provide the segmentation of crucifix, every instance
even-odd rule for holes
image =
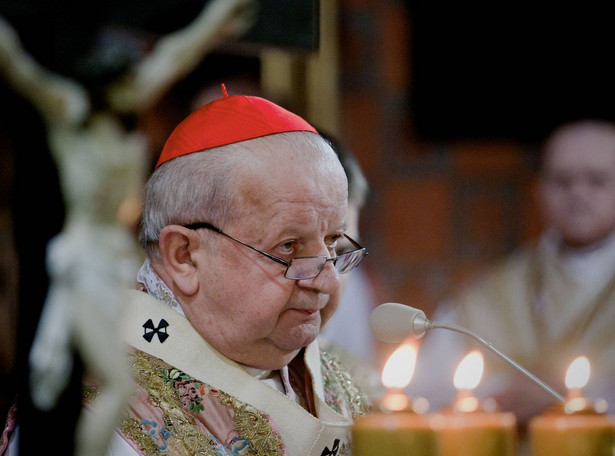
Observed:
[[[81,414],[76,432],[76,454],[92,456],[104,455],[125,401],[131,390],[131,382],[124,356],[125,349],[117,332],[117,323],[121,310],[121,289],[133,288],[139,257],[131,227],[140,214],[141,191],[147,169],[147,141],[141,132],[126,127],[121,121],[121,116],[140,113],[154,104],[180,79],[190,73],[215,45],[245,33],[254,20],[254,0],[210,0],[186,27],[163,36],[124,74],[104,87],[104,107],[94,107],[86,85],[44,68],[26,51],[13,27],[0,16],[0,74],[12,88],[35,107],[44,121],[50,150],[59,172],[61,188],[66,207],[66,220],[61,232],[50,241],[47,250],[47,263],[50,285],[29,358],[31,374],[29,379],[32,401],[42,410],[54,407],[67,384],[75,349],[80,353],[87,374],[100,386],[100,395],[93,413]]]

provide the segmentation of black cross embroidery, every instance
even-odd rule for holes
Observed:
[[[143,336],[150,344],[153,338],[157,333],[160,343],[162,343],[170,336],[167,333],[167,328],[169,325],[167,321],[163,319],[160,320],[158,327],[155,327],[152,320],[150,319],[145,323],[143,324],[144,332]]]
[[[321,456],[337,456],[337,452],[338,454],[340,440],[335,438],[333,446],[331,450],[327,447],[322,451]]]

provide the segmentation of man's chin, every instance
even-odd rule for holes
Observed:
[[[304,324],[303,327],[298,327],[288,331],[281,338],[273,337],[268,339],[266,343],[270,346],[267,350],[260,352],[248,360],[238,361],[249,366],[261,369],[276,370],[288,365],[297,355],[301,350],[316,340],[319,333],[319,327],[306,328]]]
[[[275,340],[273,341],[279,349],[290,352],[302,349],[314,341],[317,337],[320,331],[320,320],[317,325],[313,323],[300,325],[287,331],[279,340]]]

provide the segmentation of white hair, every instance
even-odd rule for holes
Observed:
[[[308,150],[318,151],[329,150],[334,154],[327,142],[320,136],[310,132],[287,132],[263,137],[210,149],[181,156],[164,163],[154,171],[145,188],[144,203],[139,239],[141,244],[150,256],[157,256],[159,234],[164,227],[171,224],[184,225],[197,222],[207,222],[220,227],[238,213],[234,206],[236,193],[240,184],[236,181],[241,162],[251,153],[263,150],[274,150],[280,147],[280,139],[286,139],[288,153],[304,153]]]

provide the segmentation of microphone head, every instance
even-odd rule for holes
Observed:
[[[376,338],[384,342],[395,343],[399,343],[411,336],[419,338],[423,336],[427,329],[429,329],[429,321],[426,317],[423,311],[411,307],[403,304],[395,303],[384,303],[374,309],[371,314],[369,320],[369,324],[372,332]]]

